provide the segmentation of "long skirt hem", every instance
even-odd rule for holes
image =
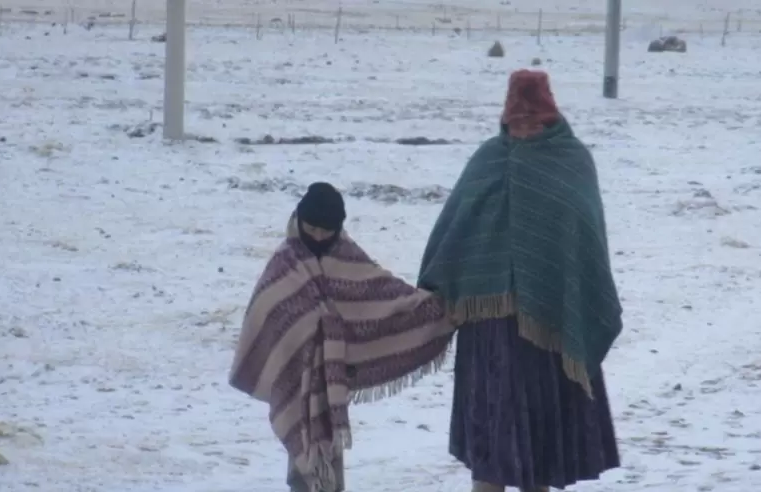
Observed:
[[[454,392],[450,433],[449,453],[471,470],[473,480],[496,485],[530,490],[540,487],[564,488],[582,481],[597,480],[606,471],[621,466],[602,370],[592,380],[592,400],[580,385],[568,379],[563,371],[561,356],[538,348],[518,335],[516,318],[512,317],[463,325],[457,332]]]

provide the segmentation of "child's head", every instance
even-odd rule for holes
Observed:
[[[297,214],[300,237],[313,253],[321,257],[335,242],[338,238],[346,216],[344,201],[339,191],[329,183],[317,182],[309,186],[306,193],[297,206]]]

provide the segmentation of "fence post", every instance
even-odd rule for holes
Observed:
[[[342,8],[340,5],[337,14],[335,29],[334,36],[334,42],[337,44],[339,41],[342,13]]]
[[[607,2],[604,63],[603,97],[610,99],[617,99],[618,95],[620,56],[620,42],[621,32],[620,28],[622,20],[622,0],[608,0]]]
[[[131,16],[129,24],[129,39],[130,41],[134,40],[134,33],[136,22],[136,18],[137,0],[132,0],[131,12]]]
[[[292,34],[295,34],[296,28],[295,12],[294,14],[291,14],[291,28]]]
[[[186,63],[186,32],[187,4],[186,0],[166,0],[166,32],[165,55],[163,133],[164,138],[170,140],[185,140],[185,125]]]
[[[722,35],[721,41],[721,45],[722,47],[726,46],[726,39],[729,33],[730,16],[731,12],[727,12],[725,19],[724,25],[724,29]]]
[[[543,9],[541,9],[540,8],[538,17],[537,34],[537,45],[541,45],[542,41],[543,19]]]
[[[432,36],[435,36],[436,32],[436,26],[435,19],[432,23]]]
[[[470,17],[468,17],[466,23],[466,38],[469,39],[471,38],[471,24]]]
[[[261,14],[257,12],[256,25],[256,40],[260,40],[262,36],[261,33],[262,26],[261,21]]]
[[[400,20],[399,15],[396,15],[395,18],[395,29],[398,30],[400,29]]]
[[[702,21],[699,26],[699,31],[701,39],[705,38],[704,37],[704,29]]]
[[[502,28],[501,23],[501,15],[498,14],[497,17],[497,31],[500,32],[501,32]]]

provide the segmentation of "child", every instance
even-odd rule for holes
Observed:
[[[340,492],[344,490],[343,450],[351,447],[351,433],[348,412],[348,402],[370,402],[395,393],[442,366],[454,329],[446,318],[442,301],[427,291],[415,288],[378,266],[342,229],[346,214],[342,195],[329,183],[313,183],[288,222],[286,238],[265,267],[247,309],[230,379],[232,386],[269,405],[273,430],[289,454],[288,484],[293,492]]]

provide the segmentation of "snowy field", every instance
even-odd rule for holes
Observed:
[[[195,29],[189,33],[188,130],[194,137],[183,145],[161,141],[163,45],[146,40],[160,30],[143,27],[138,41],[126,42],[123,27],[84,29],[7,23],[0,39],[0,451],[10,463],[0,467],[1,492],[284,492],[285,456],[268,425],[266,408],[229,389],[226,378],[242,313],[261,268],[278,241],[299,193],[313,180],[330,180],[348,193],[349,231],[381,264],[414,282],[425,241],[445,195],[478,143],[495,132],[509,73],[539,57],[552,76],[559,105],[596,156],[607,209],[613,260],[626,312],[626,329],[605,366],[625,466],[574,492],[750,492],[761,486],[761,373],[759,304],[761,300],[761,35],[733,34],[723,50],[717,37],[690,36],[686,55],[646,54],[647,36],[627,31],[622,51],[621,100],[601,99],[602,45],[599,36],[547,37],[540,48],[531,37],[503,37],[508,57],[494,60],[484,55],[494,37],[480,39],[426,34],[348,35],[336,46],[330,32],[267,35],[257,41],[250,30]],[[448,370],[389,401],[352,408],[356,447],[347,455],[350,492],[468,492],[470,475],[446,453],[452,377]],[[258,145],[268,134],[274,140],[315,135],[333,140],[328,144]],[[397,138],[445,139],[436,146],[399,145]]]
[[[216,25],[261,26],[287,29],[292,17],[295,29],[335,29],[339,7],[342,12],[340,23],[342,30],[417,29],[450,32],[455,28],[471,30],[533,31],[537,29],[540,10],[542,17],[541,25],[544,32],[599,32],[604,28],[606,0],[456,0],[187,0],[188,22],[198,25]],[[730,29],[761,33],[761,6],[757,0],[637,0],[623,2],[624,25],[651,23],[668,31],[697,32],[720,32],[724,30],[725,16],[730,13]],[[0,5],[0,20],[47,23],[85,23],[91,17],[99,24],[125,24],[132,16],[132,0],[1,0]],[[165,0],[136,0],[135,18],[138,24],[159,24],[165,19]]]

